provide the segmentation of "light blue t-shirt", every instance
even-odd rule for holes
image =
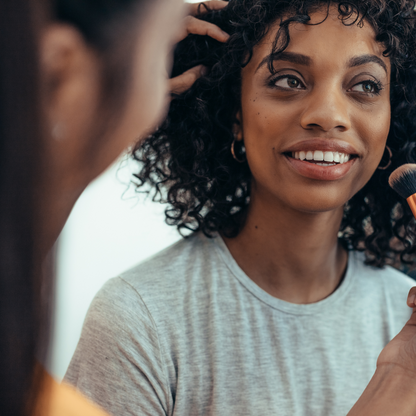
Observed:
[[[358,399],[375,371],[377,357],[385,345],[399,332],[410,316],[412,310],[406,306],[407,293],[415,282],[389,266],[381,270],[364,265],[362,254],[350,252],[346,274],[340,286],[328,297],[316,303],[304,305],[292,304],[273,297],[259,287],[240,269],[220,237],[210,239],[198,234],[166,249],[129,271],[106,283],[94,299],[86,318],[80,341],[65,379],[114,416],[172,415],[179,416],[281,416],[345,416]]]

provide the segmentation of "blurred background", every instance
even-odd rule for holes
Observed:
[[[91,184],[83,193],[75,206],[61,235],[57,245],[58,256],[57,261],[56,314],[54,326],[51,358],[47,366],[50,372],[59,380],[63,378],[79,339],[84,318],[94,296],[105,282],[176,241],[180,238],[176,228],[167,226],[164,221],[164,206],[153,202],[142,194],[137,194],[131,184],[132,174],[137,165],[126,156],[119,160]]]

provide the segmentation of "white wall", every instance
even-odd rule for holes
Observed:
[[[48,367],[52,374],[59,379],[63,377],[78,341],[85,315],[93,297],[105,281],[164,248],[180,238],[174,227],[167,226],[164,222],[163,206],[149,201],[144,202],[144,195],[135,194],[132,187],[128,188],[134,163],[124,161],[123,163],[117,162],[87,188],[75,206],[59,240],[57,280],[56,319],[52,347],[52,355]]]

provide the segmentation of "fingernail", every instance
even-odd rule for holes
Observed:
[[[410,305],[414,305],[416,296],[416,294],[412,294],[409,298],[409,301]]]
[[[200,70],[201,77],[202,76],[204,76],[208,74],[208,67],[204,66],[202,66]]]
[[[227,33],[223,31],[222,32],[227,39],[231,36]]]

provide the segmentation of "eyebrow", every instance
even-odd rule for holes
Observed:
[[[300,65],[306,66],[310,66],[312,63],[312,59],[309,57],[305,55],[297,53],[289,52],[282,52],[272,58],[272,61],[284,61],[289,62]],[[270,57],[270,55],[264,58],[260,63],[257,68],[255,72],[256,72],[269,61]]]
[[[351,58],[348,63],[349,68],[350,67],[354,67],[363,65],[369,63],[375,63],[381,66],[387,74],[387,67],[383,60],[378,57],[375,55],[366,54],[368,55],[363,55]]]
[[[311,58],[305,55],[297,53],[289,52],[283,52],[273,57],[272,56],[272,61],[285,61],[304,66],[310,66],[313,62]],[[387,75],[387,67],[383,60],[375,55],[368,54],[364,55],[353,57],[349,60],[347,65],[351,68],[363,65],[369,63],[375,63],[381,66]],[[264,58],[257,67],[256,72],[269,61],[270,55]]]

